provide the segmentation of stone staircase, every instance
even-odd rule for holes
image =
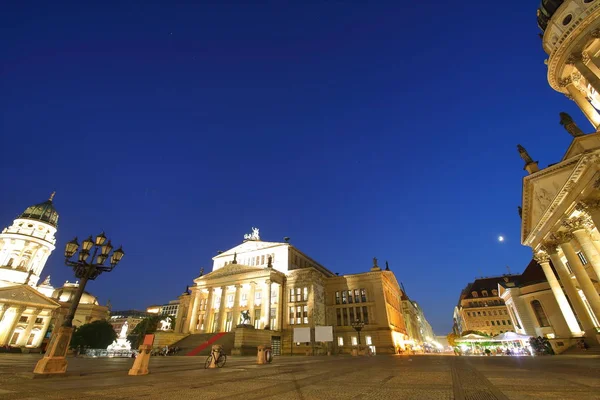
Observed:
[[[231,351],[234,346],[235,333],[231,332],[222,332],[220,333],[191,334],[181,340],[173,344],[172,346],[176,346],[180,348],[180,354],[188,356],[209,356],[213,344],[218,344],[223,346],[223,352],[228,355],[231,355]]]
[[[588,339],[584,339],[588,347],[586,350],[580,348],[576,345],[572,346],[560,355],[591,355],[600,356],[600,344],[594,341]]]

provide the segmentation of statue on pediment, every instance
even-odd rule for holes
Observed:
[[[569,114],[565,112],[562,112],[558,115],[560,115],[560,123],[569,134],[574,137],[585,136],[584,132],[580,129]]]
[[[245,240],[249,240],[260,241],[259,229],[255,227],[252,227],[252,233],[250,234],[245,234],[244,237]]]

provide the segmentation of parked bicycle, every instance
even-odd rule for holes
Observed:
[[[222,368],[225,364],[227,359],[227,356],[221,352],[216,351],[211,349],[211,353],[208,357],[205,362],[205,369],[209,368],[210,365],[213,359],[218,368]],[[216,353],[219,353],[218,357],[217,357]]]

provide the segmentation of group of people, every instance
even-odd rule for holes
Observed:
[[[154,356],[167,356],[176,355],[180,352],[180,348],[177,346],[172,347],[168,346],[164,346],[163,348],[157,348],[153,349],[151,355]]]

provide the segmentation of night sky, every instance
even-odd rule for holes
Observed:
[[[520,224],[521,178],[526,174],[515,144],[521,143],[542,168],[561,159],[571,140],[560,125],[558,113],[567,110],[587,133],[593,130],[573,102],[549,88],[536,18],[537,0],[510,0],[499,5],[475,0],[455,3],[431,1],[353,5],[280,2],[258,5],[194,5],[170,2],[12,2],[4,4],[0,17],[0,94],[1,180],[0,225],[6,226],[29,205],[43,201],[56,189],[55,205],[60,214],[57,248],[44,269],[56,287],[74,278],[62,257],[65,242],[77,235],[81,239],[104,230],[116,245],[122,244],[126,254],[118,268],[87,286],[104,305],[110,298],[114,309],[141,309],[177,298],[203,267],[211,269],[211,257],[240,243],[253,226],[259,227],[263,241],[282,241],[283,237],[336,273],[368,272],[375,255],[383,265],[386,259],[410,297],[420,303],[438,335],[451,330],[453,308],[463,287],[475,277],[522,271],[530,259],[531,250],[520,245]]]

